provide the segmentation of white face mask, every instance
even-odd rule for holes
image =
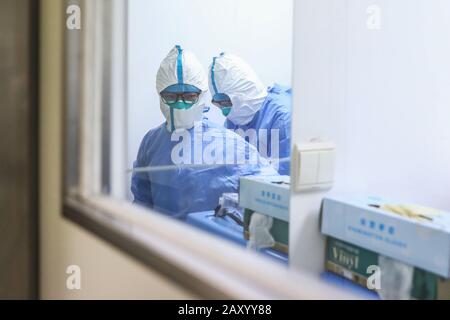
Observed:
[[[245,125],[249,123],[254,117],[261,107],[266,97],[263,98],[250,100],[251,99],[247,99],[242,95],[235,95],[230,97],[232,102],[233,106],[230,113],[226,118],[236,125]]]
[[[167,122],[167,129],[172,132],[177,129],[189,129],[193,128],[196,122],[202,121],[203,117],[203,113],[204,103],[198,102],[188,109],[172,109],[166,104],[162,101],[160,101],[160,108]],[[173,127],[172,124],[172,113],[173,115]]]

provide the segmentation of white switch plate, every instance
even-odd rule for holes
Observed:
[[[319,152],[313,151],[306,151],[299,154],[301,166],[301,170],[299,170],[299,181],[303,184],[314,184],[317,182],[317,178],[320,158],[319,157]]]
[[[335,154],[335,150],[328,150],[324,151],[322,149],[319,153],[319,159],[318,168],[317,183],[332,183],[334,179]]]
[[[334,143],[324,142],[313,142],[305,144],[296,144],[294,147],[294,153],[292,158],[293,164],[293,172],[292,172],[294,191],[301,192],[319,190],[326,190],[331,188],[334,182],[335,156],[336,151]]]

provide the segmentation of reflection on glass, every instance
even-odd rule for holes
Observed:
[[[128,155],[130,191],[129,198],[134,203],[188,223],[244,246],[252,239],[252,248],[263,251],[280,261],[287,262],[287,247],[280,251],[270,233],[270,228],[279,224],[265,212],[254,213],[239,203],[240,179],[244,177],[271,177],[290,176],[291,124],[291,88],[277,82],[289,84],[291,68],[290,63],[274,64],[272,59],[276,57],[283,61],[290,61],[292,29],[290,18],[291,1],[286,0],[276,6],[270,1],[257,2],[261,7],[259,21],[256,16],[253,23],[259,26],[255,31],[235,9],[250,13],[254,10],[233,0],[224,6],[224,12],[205,17],[198,13],[194,5],[181,11],[192,10],[193,23],[187,26],[190,32],[167,30],[161,33],[165,35],[157,49],[138,46],[137,40],[146,22],[155,20],[143,17],[144,12],[160,12],[161,17],[154,17],[164,25],[162,4],[150,10],[153,5],[148,2],[131,2],[129,10],[129,69],[128,116],[129,138]],[[250,54],[247,46],[249,37],[269,36],[262,26],[273,19],[274,35],[279,37],[278,47],[256,47],[251,50],[259,55]],[[204,36],[211,31],[201,27],[206,23],[217,26],[221,31],[221,37],[207,43]],[[259,235],[268,235],[269,242],[250,237],[253,231]],[[230,22],[222,26],[225,11],[235,28],[230,28]],[[288,238],[288,227],[281,231],[283,238]],[[272,10],[280,10],[280,15],[275,17]],[[226,46],[233,51],[220,53]],[[210,39],[217,38],[216,34],[211,33]],[[157,39],[161,34],[149,34]],[[247,63],[244,57],[253,59]],[[213,2],[204,6],[215,6]],[[244,53],[242,58],[236,53]]]

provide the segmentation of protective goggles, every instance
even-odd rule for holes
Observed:
[[[212,99],[212,103],[219,108],[232,107],[232,102],[230,98],[227,94],[222,93],[218,93],[214,95]]]
[[[191,85],[178,84],[174,85],[168,87],[161,92],[160,95],[163,101],[168,105],[173,104],[177,102],[182,101],[187,104],[194,104],[198,102],[201,94],[201,90]]]

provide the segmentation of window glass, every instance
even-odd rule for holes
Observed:
[[[109,192],[122,182],[117,176],[117,159],[125,157],[126,176],[117,196],[208,232],[243,247],[248,246],[266,252],[286,265],[288,258],[289,183],[291,139],[291,98],[293,16],[293,4],[292,0],[274,1],[186,1],[173,0],[162,2],[136,0],[128,2],[126,29],[126,95],[123,105],[126,109],[125,149],[110,160],[109,167],[103,165],[104,183],[103,191]],[[239,194],[242,177],[261,188],[264,200],[281,207],[283,219],[274,219],[269,205],[264,207],[255,215],[255,207],[243,207]],[[117,129],[103,126],[109,135],[118,137]],[[275,238],[270,232],[271,225],[281,229]],[[113,107],[111,117],[119,117],[120,109]],[[248,203],[255,194],[244,194]],[[103,154],[111,155],[113,151],[105,149]],[[114,149],[114,138],[109,148]],[[113,104],[118,100],[113,98],[109,103]]]

